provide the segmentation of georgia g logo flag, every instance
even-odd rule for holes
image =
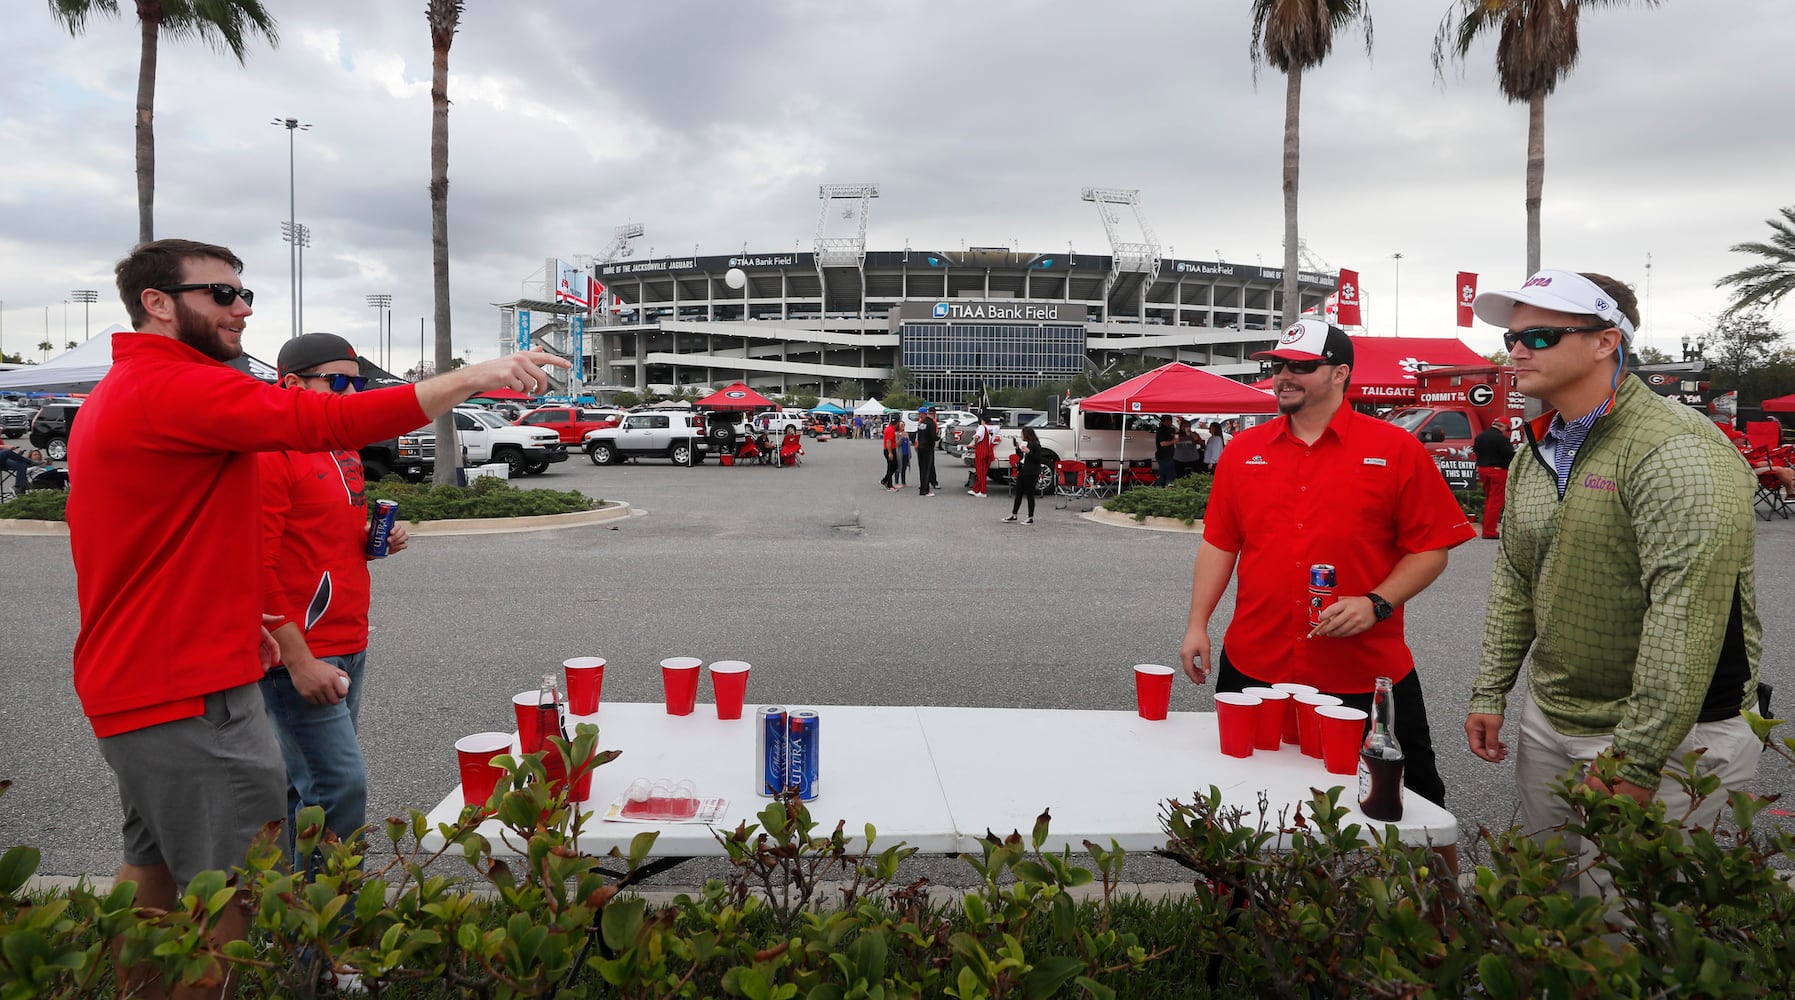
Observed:
[[[1339,272],[1337,289],[1338,301],[1338,325],[1344,327],[1362,327],[1360,285],[1358,272],[1342,268]]]
[[[1474,321],[1473,306],[1476,295],[1477,274],[1469,272],[1458,272],[1455,287],[1457,291],[1457,326],[1463,328],[1472,327]]]

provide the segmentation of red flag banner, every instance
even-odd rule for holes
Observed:
[[[1469,272],[1458,272],[1456,284],[1457,304],[1457,327],[1472,328],[1474,319],[1473,306],[1476,295],[1477,274]]]
[[[1338,306],[1338,325],[1345,327],[1362,327],[1360,286],[1358,272],[1352,270],[1340,269],[1337,286]]]

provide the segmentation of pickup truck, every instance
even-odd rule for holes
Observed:
[[[1087,412],[1075,403],[1069,409],[1067,422],[1054,423],[1043,413],[1021,424],[1035,430],[1040,443],[1064,460],[1104,460],[1113,469],[1119,459],[1152,460],[1155,450],[1155,432],[1158,422],[1157,415]],[[1008,482],[1008,456],[1017,449],[1019,430],[1006,427],[997,447],[996,459],[991,468],[991,476],[999,482]],[[973,451],[961,443],[962,462],[969,468],[975,464]]]
[[[549,427],[516,426],[507,423],[498,415],[482,407],[457,407],[453,414],[465,465],[477,465],[503,461],[509,468],[510,476],[538,475],[546,471],[551,464],[563,462],[568,458],[567,447]]]
[[[1431,454],[1442,473],[1454,489],[1476,489],[1477,476],[1472,444],[1475,436],[1493,423],[1501,426],[1517,446],[1522,440],[1521,422],[1525,419],[1526,399],[1515,387],[1512,366],[1468,366],[1427,369],[1416,374],[1418,406],[1401,409],[1388,415],[1389,422],[1416,435]]]
[[[375,482],[393,474],[412,483],[428,479],[434,472],[435,438],[432,428],[427,426],[414,432],[364,446],[360,451],[366,481]]]
[[[580,407],[551,405],[537,408],[525,414],[515,422],[517,426],[528,427],[537,426],[553,430],[562,444],[570,446],[578,446],[589,432],[599,429],[618,426],[619,418],[612,412]]]
[[[677,465],[691,466],[702,463],[707,449],[704,415],[698,413],[678,411],[657,411],[627,414],[619,426],[590,431],[582,446],[593,465],[606,466],[632,458],[665,458]]]

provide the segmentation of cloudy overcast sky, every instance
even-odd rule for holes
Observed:
[[[1138,188],[1159,241],[1177,257],[1275,265],[1281,260],[1280,150],[1285,81],[1268,67],[1253,84],[1246,0],[925,3],[797,1],[615,4],[470,0],[450,61],[450,228],[455,350],[474,360],[498,353],[497,302],[534,292],[544,258],[597,253],[620,222],[646,226],[636,257],[807,248],[815,233],[819,182],[879,182],[867,238],[872,249],[1015,244],[1028,251],[1107,252],[1100,218],[1078,195],[1084,185]],[[270,119],[297,116],[297,219],[314,233],[305,263],[305,329],[338,331],[371,351],[376,321],[363,296],[392,293],[396,370],[411,366],[430,297],[428,36],[419,0],[264,0],[279,20],[279,48],[255,43],[245,67],[195,41],[163,42],[156,107],[156,233],[228,244],[246,260],[245,283],[260,292],[246,346],[269,359],[289,332],[287,133]],[[1795,64],[1787,0],[1670,0],[1657,9],[1606,9],[1583,15],[1582,63],[1547,104],[1544,264],[1606,272],[1637,284],[1646,312],[1645,341],[1673,352],[1725,303],[1712,281],[1743,263],[1727,246],[1765,237],[1764,219],[1795,200]],[[1436,82],[1427,56],[1446,0],[1376,0],[1373,56],[1354,34],[1304,84],[1301,232],[1326,265],[1359,269],[1371,306],[1371,333],[1452,335],[1454,272],[1479,271],[1486,289],[1523,279],[1525,108],[1505,102],[1493,84],[1493,44],[1478,48],[1462,72]],[[70,289],[100,289],[91,329],[122,321],[110,267],[136,238],[132,110],[139,57],[135,20],[97,20],[71,38],[41,0],[5,0],[0,30],[0,339],[36,359],[46,323],[60,344]],[[82,339],[81,307],[67,306],[69,338]],[[1485,326],[1466,337],[1480,351],[1498,346]]]

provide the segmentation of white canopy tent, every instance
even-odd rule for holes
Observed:
[[[84,393],[92,390],[112,367],[112,333],[132,331],[123,325],[113,325],[104,330],[101,334],[42,364],[0,373],[0,391]],[[264,381],[275,382],[276,374],[272,365],[246,354],[233,363],[234,367]]]
[[[887,411],[886,407],[877,400],[869,398],[853,410],[854,414],[863,416],[874,415],[884,415]]]

